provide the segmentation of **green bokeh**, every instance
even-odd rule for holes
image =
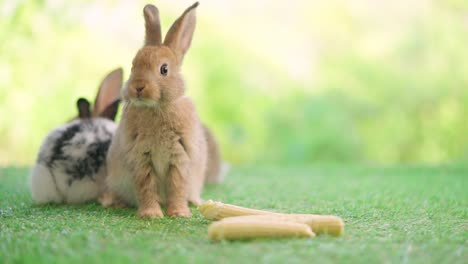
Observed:
[[[468,6],[465,1],[430,1],[405,7],[406,1],[398,0],[387,7],[365,2],[360,4],[344,1],[331,1],[325,4],[315,4],[308,1],[294,1],[298,14],[285,13],[284,22],[295,19],[296,23],[281,29],[272,28],[278,20],[271,8],[260,14],[255,28],[265,28],[265,32],[251,33],[241,13],[236,21],[238,30],[231,32],[217,25],[223,17],[212,13],[211,2],[202,2],[194,41],[184,67],[189,93],[195,100],[201,117],[215,132],[221,144],[224,158],[232,163],[312,163],[316,162],[425,163],[463,162],[468,160]],[[87,1],[41,1],[0,2],[0,164],[32,164],[42,140],[50,130],[76,115],[74,101],[81,96],[93,99],[100,79],[111,69],[122,66],[127,78],[131,61],[143,38],[141,11],[143,2],[131,5],[127,13],[118,13],[123,21],[133,21],[128,25],[111,23],[123,4],[116,1],[103,1],[99,4]],[[278,41],[269,33],[276,30],[279,38],[287,40],[297,35],[313,39],[315,47],[305,48],[301,59],[314,65],[313,71],[308,68],[299,79],[289,65],[282,66],[280,54],[268,53],[265,43]],[[163,29],[182,11],[171,7],[170,1],[161,1]],[[226,1],[240,9],[249,3]],[[301,40],[290,39],[289,45],[302,44]],[[293,46],[284,46],[286,52],[294,53]]]

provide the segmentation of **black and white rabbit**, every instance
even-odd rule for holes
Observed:
[[[30,185],[33,200],[37,203],[81,203],[97,199],[104,190],[104,182],[106,175],[106,155],[117,126],[114,122],[120,100],[120,90],[122,86],[122,69],[119,68],[108,74],[100,85],[93,110],[90,109],[90,104],[86,99],[80,98],[77,102],[79,116],[66,124],[51,131],[45,139],[40,148],[35,166],[31,169],[30,180]]]

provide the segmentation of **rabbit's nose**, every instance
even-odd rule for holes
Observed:
[[[140,93],[144,88],[144,86],[139,86],[135,88],[138,93]]]

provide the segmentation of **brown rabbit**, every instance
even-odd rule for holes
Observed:
[[[215,183],[220,175],[220,161],[218,147],[210,131],[201,124],[193,102],[184,93],[185,87],[180,70],[183,59],[191,43],[196,21],[195,10],[198,2],[188,8],[173,24],[162,42],[158,8],[152,5],[146,5],[143,11],[145,20],[146,35],[144,47],[139,50],[134,58],[130,77],[123,91],[124,106],[121,120],[108,152],[108,176],[106,180],[108,191],[100,200],[104,206],[123,204],[138,206],[138,216],[143,217],[162,217],[163,213],[159,204],[165,202],[167,216],[188,217],[192,216],[187,202],[197,205],[201,202],[200,195],[206,178]]]

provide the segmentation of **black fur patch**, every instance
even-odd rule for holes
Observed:
[[[105,141],[95,142],[89,145],[86,152],[86,156],[84,158],[76,160],[72,163],[66,169],[67,174],[71,175],[75,179],[81,179],[86,176],[90,176],[94,180],[95,180],[93,176],[96,174],[105,162],[106,157],[108,149],[110,145],[110,139]],[[68,183],[71,185],[72,181]]]
[[[80,124],[76,124],[67,128],[63,133],[56,141],[52,149],[52,154],[47,162],[47,164],[50,168],[56,161],[61,160],[66,160],[71,158],[66,156],[65,156],[63,151],[63,147],[69,145],[70,145],[70,141],[78,132],[82,131],[82,127]]]
[[[52,153],[49,159],[45,159],[45,157],[39,157],[39,160],[43,160],[49,168],[58,167],[62,167],[67,174],[71,176],[66,183],[71,186],[75,180],[79,180],[89,176],[93,180],[95,180],[95,175],[104,164],[109,146],[110,146],[112,135],[107,129],[103,128],[102,131],[105,135],[106,140],[98,140],[98,139],[87,146],[86,153],[80,157],[76,157],[69,156],[64,152],[64,148],[68,146],[79,146],[85,144],[87,140],[83,139],[72,143],[71,140],[79,133],[98,133],[99,127],[90,122],[78,123],[67,128],[56,141],[52,149]]]

